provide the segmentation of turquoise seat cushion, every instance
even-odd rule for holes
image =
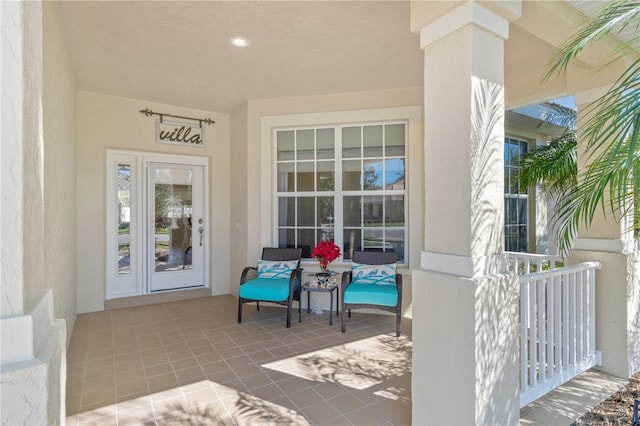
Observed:
[[[398,301],[398,294],[396,285],[376,285],[352,283],[346,288],[344,295],[344,304],[369,304],[387,306],[396,306]]]
[[[289,297],[289,279],[257,278],[256,279],[250,280],[241,285],[239,294],[242,298],[254,300],[269,301],[275,301],[279,302],[284,301]]]
[[[361,264],[353,262],[352,267],[352,279],[353,283],[363,284],[386,285],[395,285],[396,281],[396,264],[387,264],[377,265]]]
[[[258,278],[287,279],[289,279],[292,271],[298,267],[298,260],[288,261],[274,261],[258,260]]]

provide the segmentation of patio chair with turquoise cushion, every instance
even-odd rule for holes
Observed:
[[[369,308],[385,310],[396,314],[396,336],[400,336],[400,328],[402,312],[401,306],[402,302],[402,276],[396,273],[396,255],[392,252],[354,251],[352,258],[352,270],[343,273],[342,280],[342,301],[341,320],[342,332],[346,332],[345,317],[345,311],[349,311],[347,316],[351,317],[351,310]]]
[[[258,311],[260,301],[276,303],[287,306],[286,328],[291,326],[291,312],[293,301],[298,300],[299,321],[301,321],[300,294],[300,285],[301,277],[300,262],[302,254],[302,248],[263,248],[262,259],[258,261],[258,267],[247,267],[243,270],[240,281],[238,308],[238,323],[242,323],[242,308],[244,303],[256,302]]]

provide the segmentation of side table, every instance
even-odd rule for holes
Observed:
[[[338,290],[337,292],[339,286],[336,284],[328,284],[324,285],[310,282],[308,282],[302,285],[302,290],[307,292],[307,313],[310,313],[310,298],[311,292],[322,292],[330,294],[329,324],[331,326],[333,323],[333,292],[336,291],[336,316],[340,315],[339,314],[339,301],[340,295]]]

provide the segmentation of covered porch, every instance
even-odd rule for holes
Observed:
[[[505,110],[571,94],[584,107],[617,78],[617,70],[594,74],[618,42],[608,37],[588,51],[565,77],[540,83],[549,55],[585,17],[570,1],[524,1],[382,2],[196,2],[185,8],[182,2],[2,2],[3,47],[2,244],[2,312],[3,421],[7,423],[109,423],[198,422],[203,415],[214,415],[232,424],[262,422],[371,424],[516,424],[519,418],[518,282],[504,266],[504,170]],[[392,318],[356,316],[345,335],[313,314],[286,330],[279,310],[253,318],[249,309],[242,326],[234,322],[239,271],[255,262],[262,247],[290,244],[287,232],[311,235],[311,247],[320,229],[333,225],[347,244],[345,199],[369,196],[361,178],[354,179],[358,192],[326,190],[337,207],[326,216],[309,207],[308,224],[280,223],[280,201],[314,196],[316,165],[328,165],[338,183],[352,171],[365,176],[366,152],[347,163],[339,156],[349,151],[343,129],[404,125],[399,144],[404,175],[380,183],[375,208],[396,200],[403,210],[388,228],[406,238],[394,249],[405,252],[401,272],[408,279],[402,339],[390,339]],[[108,240],[121,237],[114,215],[113,172],[123,161],[108,162],[112,151],[132,151],[128,170],[143,164],[136,156],[152,153],[156,158],[203,157],[209,171],[202,183],[206,201],[199,233],[204,278],[198,287],[208,297],[111,311],[108,305],[121,294],[109,287],[109,274],[117,274],[118,246]],[[639,256],[622,226],[601,216],[591,230],[581,230],[569,263],[600,262],[595,346],[603,352],[603,370],[624,378],[640,368]],[[335,128],[335,156],[316,162],[303,178],[311,186],[295,193],[278,174],[291,160],[278,160],[277,130],[310,131]],[[216,119],[205,147],[161,144],[155,137],[160,125],[140,113],[148,108],[177,116]],[[144,274],[153,269],[151,262],[133,274],[127,297],[156,297]],[[229,46],[230,31],[256,29],[251,50],[238,51]],[[140,212],[139,236],[153,236],[154,217]],[[365,234],[370,224],[358,210],[350,235]],[[317,262],[308,258],[304,269],[317,268]],[[376,156],[376,165],[387,161],[385,154]],[[349,269],[349,258],[336,268]],[[188,46],[193,54],[180,61]]]
[[[243,324],[237,325],[234,296],[215,296],[79,315],[67,354],[66,421],[68,425],[205,424],[248,425],[260,424],[373,425],[411,425],[412,320],[403,319],[401,338],[394,337],[394,317],[354,313],[347,333],[341,333],[338,322],[330,328],[326,311],[321,315],[303,312],[303,323],[295,322],[289,330],[283,327],[283,308],[262,307],[259,313],[248,306]],[[616,390],[625,381],[601,372],[589,371],[520,410],[520,425],[569,424]]]
[[[301,324],[296,315],[291,328],[284,328],[284,308],[274,307],[247,305],[242,325],[237,323],[236,297],[226,295],[78,315],[68,351],[67,398],[67,425],[96,424],[132,425],[137,424],[210,424],[247,425],[268,424],[365,425],[382,424],[407,425],[411,423],[411,406],[412,324],[410,319],[403,319],[401,336],[396,339],[394,316],[353,313],[347,333],[341,333],[339,320],[329,327],[327,310],[321,315],[304,311]]]

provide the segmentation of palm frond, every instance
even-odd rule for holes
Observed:
[[[635,51],[633,55],[628,55],[632,48],[638,50],[640,39],[637,31],[640,26],[640,1],[618,0],[607,4],[595,18],[582,27],[563,45],[558,49],[552,58],[550,68],[544,79],[566,72],[567,66],[578,57],[587,46],[610,34],[616,35],[625,30],[635,30],[635,35],[628,37],[616,48],[611,51],[609,60],[604,67],[622,59],[634,58],[624,72],[604,95],[586,107],[583,112],[585,120],[580,133],[580,140],[585,142],[584,156],[590,163],[578,177],[576,186],[565,186],[559,191],[560,201],[554,219],[560,228],[558,241],[561,252],[566,253],[570,247],[581,223],[590,226],[596,213],[600,209],[608,216],[618,221],[626,215],[638,218],[638,202],[635,195],[640,192],[640,73],[640,60]]]
[[[552,58],[550,68],[544,78],[545,81],[555,75],[559,75],[565,72],[569,64],[577,58],[588,45],[600,40],[612,32],[615,33],[623,30],[630,25],[637,25],[637,22],[640,17],[640,1],[622,0],[617,0],[606,5],[600,13],[592,20],[582,27],[574,34],[561,46],[557,49]]]
[[[517,176],[518,182],[521,190],[526,190],[532,186],[539,184],[554,197],[574,187],[577,183],[577,165],[576,150],[577,144],[574,132],[570,132],[560,137],[554,139],[547,145],[540,146],[535,149],[524,154],[518,162],[520,169]]]
[[[626,73],[617,80],[608,92],[599,99],[586,107],[585,114],[587,118],[582,137],[586,141],[588,150],[592,155],[604,146],[614,140],[619,150],[621,142],[629,138],[637,140],[638,136],[638,123],[640,119],[640,57],[630,65]],[[635,142],[631,143],[628,155],[630,160],[635,149]]]
[[[633,170],[640,170],[640,156],[635,156],[632,160],[632,167],[629,169],[627,152],[630,141],[628,140],[622,143],[621,149],[616,149],[612,146],[606,149],[598,155],[578,178],[579,184],[568,190],[562,195],[553,221],[559,225],[559,248],[562,253],[567,253],[578,231],[579,223],[590,224],[599,208],[607,216],[619,221],[621,217],[637,213],[637,206],[634,202],[635,198],[637,175]]]

